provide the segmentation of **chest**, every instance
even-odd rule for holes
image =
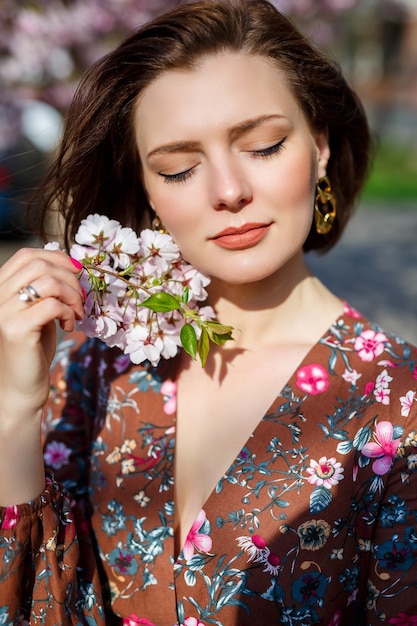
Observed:
[[[178,382],[178,403],[177,407],[175,480],[176,490],[176,529],[179,549],[186,539],[187,533],[198,513],[219,481],[250,438],[258,425],[296,368],[308,347],[302,346],[289,350],[268,351],[261,356],[247,353],[244,358],[236,358],[224,363],[215,371],[204,371],[199,364],[193,364],[180,374]]]

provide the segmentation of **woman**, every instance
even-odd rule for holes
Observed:
[[[328,290],[306,268],[303,251],[330,248],[341,235],[367,172],[369,131],[361,105],[336,68],[321,56],[269,2],[214,2],[185,5],[149,23],[91,69],[82,82],[70,112],[61,149],[46,188],[45,210],[57,206],[65,217],[67,241],[71,241],[81,219],[95,211],[139,228],[148,225],[155,213],[178,244],[185,259],[210,276],[209,301],[221,321],[234,327],[234,341],[211,351],[204,369],[185,354],[156,368],[127,366],[118,351],[75,335],[57,351],[50,395],[48,369],[55,351],[54,321],[70,332],[83,313],[78,263],[57,251],[22,250],[0,269],[1,368],[0,385],[2,504],[0,607],[5,623],[108,623],[172,625],[243,624],[405,624],[417,619],[416,582],[416,353],[411,346],[374,326]],[[45,477],[39,432],[42,413],[46,439],[45,461],[55,472]],[[177,395],[177,410],[172,416],[165,405]]]

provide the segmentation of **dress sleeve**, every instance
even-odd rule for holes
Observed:
[[[394,461],[385,492],[377,511],[369,511],[368,523],[376,522],[372,541],[369,546],[370,552],[370,564],[369,568],[367,610],[368,618],[367,623],[372,625],[384,622],[391,624],[404,625],[417,623],[417,413],[413,407],[397,456]]]
[[[87,485],[89,440],[93,410],[92,402],[94,382],[87,380],[88,364],[93,361],[87,343],[78,339],[65,342],[58,349],[51,375],[51,392],[48,404],[45,408],[43,427],[46,479],[44,491],[35,501],[0,509],[0,623],[10,624],[15,623],[69,624],[84,623],[104,624],[105,620],[98,564],[89,532]]]

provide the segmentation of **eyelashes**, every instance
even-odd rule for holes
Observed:
[[[174,174],[169,174],[171,175],[160,173],[160,175],[164,178],[164,182],[169,183],[179,183],[184,182],[193,175],[194,167],[181,172]]]
[[[273,156],[281,151],[284,147],[287,137],[284,137],[283,139],[269,147],[253,151],[250,153],[256,158],[265,158]]]
[[[284,148],[287,137],[285,137],[271,146],[257,150],[249,151],[249,153],[253,158],[260,159],[272,157],[279,153]],[[165,183],[182,183],[193,176],[196,166],[177,173],[171,174],[158,173],[163,178]]]

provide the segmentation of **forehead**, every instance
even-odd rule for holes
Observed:
[[[241,121],[262,115],[275,114],[286,116],[292,121],[305,124],[301,111],[282,71],[272,60],[252,54],[236,52],[223,52],[202,59],[193,69],[166,70],[147,86],[138,99],[135,109],[135,123],[137,138],[142,141],[151,135],[154,141],[172,140],[178,137],[165,137],[176,133],[201,131],[203,127],[208,131],[220,126],[229,127]]]

